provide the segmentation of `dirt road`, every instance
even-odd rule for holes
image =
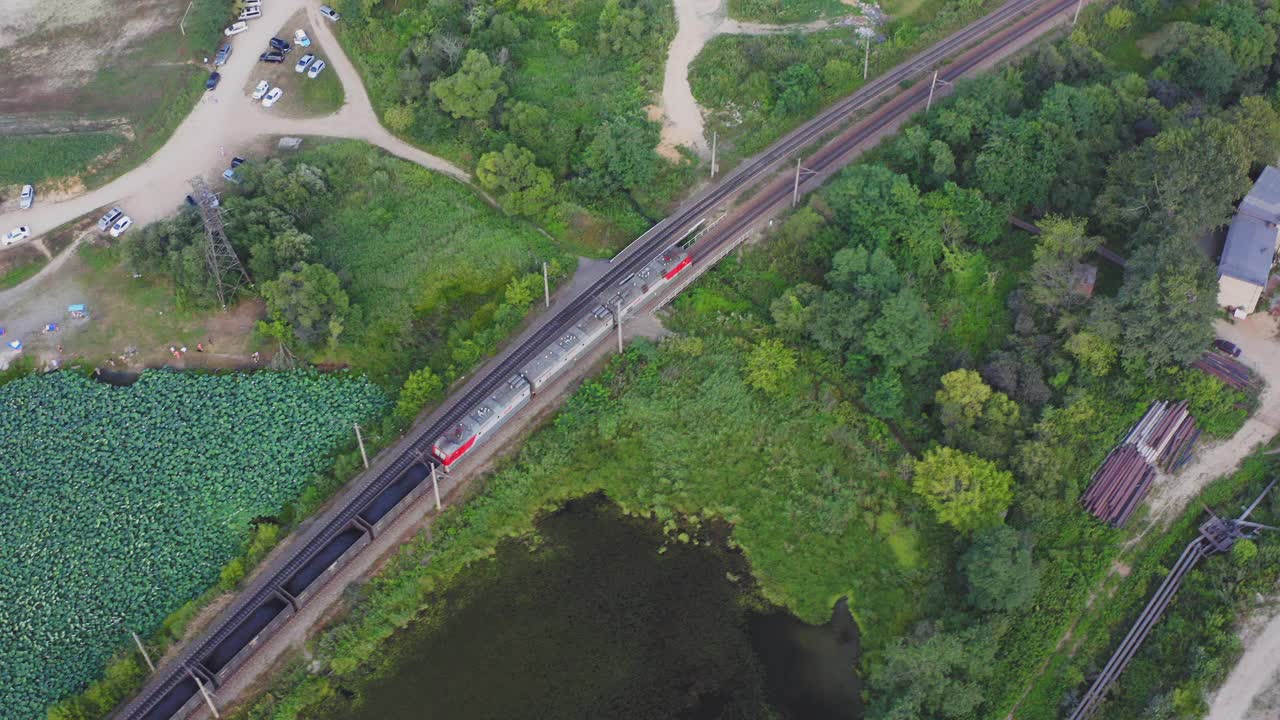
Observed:
[[[840,20],[821,20],[808,23],[789,25],[773,25],[741,22],[727,18],[727,0],[674,0],[678,31],[668,50],[660,109],[665,116],[662,133],[662,147],[669,149],[682,145],[708,157],[710,150],[705,134],[702,112],[692,94],[688,78],[689,66],[711,39],[720,34],[742,34],[757,35],[793,32],[814,32],[836,25]]]
[[[171,214],[190,190],[186,180],[199,174],[208,179],[218,178],[236,152],[265,135],[307,135],[359,139],[378,146],[402,158],[466,182],[470,176],[465,170],[397,139],[381,126],[356,71],[333,35],[330,22],[319,15],[316,4],[308,0],[274,0],[263,5],[263,17],[250,22],[249,30],[232,38],[233,52],[229,62],[218,70],[223,75],[219,88],[205,95],[164,146],[144,164],[103,187],[61,202],[38,202],[31,210],[0,213],[0,229],[23,225],[32,227],[34,237],[104,206],[120,205],[140,226]],[[345,104],[334,114],[316,119],[289,118],[265,108],[239,92],[256,72],[258,56],[273,35],[291,36],[293,29],[282,26],[293,15],[304,8],[322,46],[331,49],[326,61],[337,72],[345,91]]]

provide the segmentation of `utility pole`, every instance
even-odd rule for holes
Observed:
[[[870,34],[865,36],[864,71],[863,76],[864,81],[868,78],[869,58]]]
[[[130,630],[130,633],[138,649],[143,656],[145,661],[153,674],[156,670],[156,669],[145,647],[136,633]]]
[[[234,251],[226,235],[218,199],[209,189],[202,177],[197,176],[188,180],[193,189],[193,198],[197,203],[202,219],[206,236],[206,261],[215,285],[216,295],[220,306],[225,310],[228,300],[234,299],[235,292],[243,285],[252,285],[250,278]]]
[[[794,208],[798,202],[798,190],[800,178],[801,164],[801,159],[797,157],[795,177],[793,188],[793,196],[792,207]]]
[[[545,260],[542,264],[544,283],[544,291],[545,307],[549,307],[549,285],[548,266]]]
[[[939,71],[935,71],[931,83],[928,99],[926,106],[926,112],[930,109],[936,86],[945,86],[950,85],[950,82],[945,80],[939,80],[938,77]]]
[[[431,473],[436,507],[437,511],[441,511],[442,507],[438,486],[437,473],[437,466],[433,463],[431,466]]]
[[[1078,0],[1071,24],[1072,24],[1073,28],[1076,24],[1082,8],[1083,0]]]
[[[188,668],[188,674],[196,683],[214,718],[220,720],[220,715],[213,701],[211,696],[199,678]]]
[[[358,424],[354,424],[355,431],[357,438],[365,469],[369,469],[369,465],[365,448],[362,438],[361,432]]]
[[[711,153],[711,162],[710,177],[714,180],[717,171],[716,162],[718,132],[713,130],[713,139]]]

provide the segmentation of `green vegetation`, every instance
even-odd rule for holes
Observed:
[[[1278,16],[1246,0],[1206,5],[1180,33],[1211,36],[1231,63],[1230,84],[1210,87],[1176,45],[1156,54],[1150,83],[1116,68],[1098,49],[1148,27],[1157,3],[1123,3],[1135,17],[1088,15],[1069,39],[1039,48],[1016,66],[967,83],[878,152],[879,162],[852,166],[780,223],[767,242],[725,262],[678,302],[668,324],[680,333],[656,347],[641,341],[573,396],[552,427],[543,429],[465,506],[447,512],[430,540],[421,537],[366,588],[348,616],[315,645],[320,671],[289,678],[246,717],[294,717],[305,704],[341,685],[469,565],[490,556],[502,538],[530,534],[538,512],[601,489],[630,513],[654,517],[674,537],[709,520],[727,520],[766,597],[813,621],[825,619],[835,598],[846,595],[863,631],[870,717],[1003,717],[1022,699],[1019,715],[1050,718],[1083,676],[1082,665],[1106,654],[1109,633],[1086,621],[1087,659],[1068,662],[1054,650],[1101,584],[1128,536],[1088,518],[1075,502],[1100,461],[1152,399],[1187,399],[1209,438],[1237,431],[1252,400],[1185,366],[1212,338],[1214,273],[1192,240],[1227,217],[1254,169],[1277,156],[1280,117],[1269,102],[1277,79],[1270,73]],[[1120,282],[1086,293],[1061,278],[1095,262],[1099,241],[1131,258]],[[1158,694],[1204,686],[1217,664],[1192,669],[1199,674],[1159,679],[1156,658],[1147,682],[1135,684],[1131,711]],[[1148,578],[1186,535],[1156,535]],[[1044,220],[1038,239],[1006,226],[1009,213]],[[933,465],[970,479],[968,486],[930,482]],[[1186,642],[1172,635],[1156,644],[1187,661]],[[1225,632],[1217,619],[1205,639],[1218,649]],[[1115,586],[1139,602],[1145,590],[1128,583]],[[1177,528],[1191,528],[1197,513],[1189,510]]]
[[[345,100],[344,90],[335,70],[329,68],[313,79],[308,77],[301,83],[299,93],[301,98],[303,111],[308,115],[314,116],[331,114],[339,110],[342,106]]]
[[[838,0],[728,0],[728,12],[730,17],[740,20],[778,24],[787,23],[806,22],[822,18],[856,13],[856,9]]]
[[[540,262],[549,260],[555,280],[572,267],[572,257],[527,224],[501,215],[465,186],[359,143],[334,143],[317,148],[290,159],[242,166],[242,194],[226,198],[223,207],[229,235],[273,313],[265,333],[320,361],[346,363],[364,371],[390,391],[400,386],[412,371],[428,367],[448,384],[489,354],[522,321],[541,289]],[[131,268],[173,276],[181,305],[200,307],[214,303],[213,289],[203,263],[203,234],[197,213],[185,211],[175,219],[155,223],[124,239],[123,252]],[[285,294],[276,279],[288,273],[294,290]],[[299,284],[295,266],[306,268],[306,283]]]
[[[118,134],[110,132],[98,132],[49,136],[0,136],[0,185],[37,183],[78,173],[95,159],[113,149],[124,142],[124,138]]]
[[[598,250],[616,249],[648,227],[687,185],[690,166],[667,163],[656,152],[659,126],[647,119],[644,108],[658,87],[666,46],[674,30],[672,7],[656,0],[571,0],[567,2],[505,2],[469,9],[465,2],[413,0],[394,6],[348,2],[337,5],[345,17],[339,29],[343,45],[359,66],[375,107],[390,129],[462,164],[476,166],[486,188],[494,191],[509,212],[534,218],[556,236],[575,239]]]
[[[816,32],[758,36],[724,35],[712,39],[690,66],[689,77],[692,93],[707,115],[706,133],[719,133],[721,162],[727,165],[754,154],[837,98],[848,95],[861,86],[864,41],[845,27]],[[992,0],[929,0],[921,5],[913,3],[901,8],[885,8],[895,17],[881,29],[887,41],[871,46],[868,77],[878,75],[996,5]],[[730,3],[731,14],[743,13],[775,22],[782,17],[806,18],[822,8],[852,10],[833,1],[780,2],[776,0],[744,0]]]
[[[351,423],[368,419],[384,405],[383,395],[367,381],[298,373],[269,373],[218,376],[147,372],[130,388],[115,388],[69,372],[27,377],[0,386],[0,436],[5,437],[7,553],[0,563],[0,601],[6,620],[0,624],[0,651],[7,659],[0,705],[27,718],[94,677],[129,629],[148,635],[169,612],[218,579],[220,567],[248,541],[252,526],[281,512],[326,464],[326,456],[348,440]],[[134,678],[122,665],[114,670]]]

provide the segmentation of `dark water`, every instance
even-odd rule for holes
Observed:
[[[539,523],[540,544],[503,543],[494,562],[478,564],[442,599],[444,610],[400,633],[378,665],[341,694],[325,715],[332,720],[538,718],[671,718],[692,720],[768,718],[860,719],[859,682],[852,669],[858,659],[857,629],[846,610],[824,627],[807,626],[781,611],[761,615],[747,609],[751,589],[742,558],[727,552],[674,543],[662,554],[663,536],[651,522],[621,517],[612,505],[598,499],[576,502]]]

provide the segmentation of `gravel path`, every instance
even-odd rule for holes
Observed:
[[[165,145],[142,165],[100,188],[63,201],[40,202],[28,211],[15,210],[0,214],[0,228],[28,225],[36,236],[105,206],[120,205],[140,226],[171,214],[190,190],[186,180],[199,174],[214,180],[226,168],[232,156],[263,136],[282,135],[324,136],[364,140],[402,158],[468,183],[470,176],[465,170],[397,139],[381,126],[355,69],[342,50],[328,23],[309,0],[274,0],[263,5],[263,17],[249,23],[249,30],[231,39],[234,50],[228,63],[219,70],[223,76],[218,90],[207,92]],[[298,11],[305,10],[320,43],[331,51],[326,60],[342,81],[346,102],[334,115],[318,118],[289,118],[264,108],[239,92],[256,72],[259,52],[267,47],[269,38],[278,33],[291,37],[292,29],[283,26]],[[29,287],[39,276],[23,284]]]

